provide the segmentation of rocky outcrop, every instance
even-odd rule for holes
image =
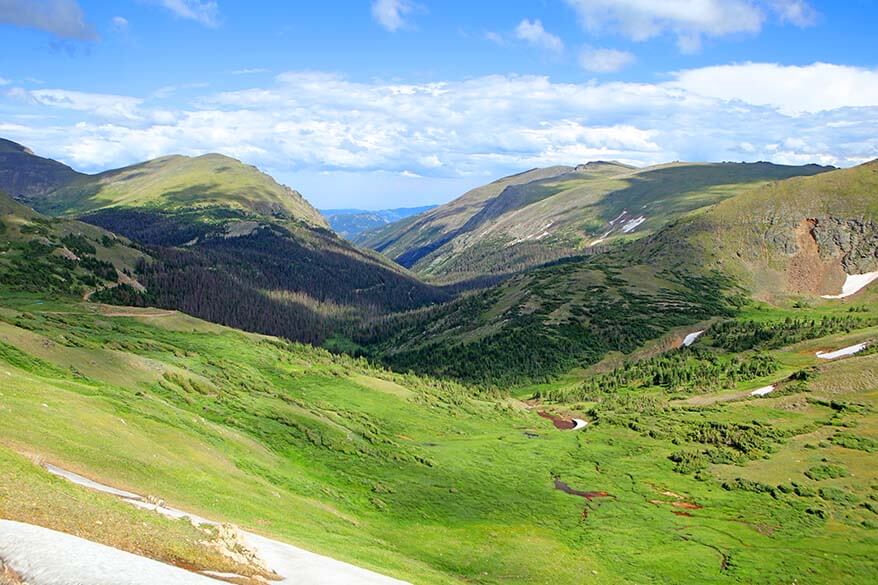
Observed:
[[[847,274],[861,274],[878,270],[878,224],[868,221],[828,217],[818,219],[813,231],[819,250],[822,259],[840,258],[843,268]]]

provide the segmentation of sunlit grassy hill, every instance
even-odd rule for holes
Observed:
[[[575,167],[554,167],[536,170],[506,178],[474,190],[429,212],[366,235],[361,241],[427,278],[442,282],[463,280],[487,274],[510,273],[544,262],[604,247],[613,241],[634,239],[653,233],[679,217],[772,181],[803,175],[811,175],[827,171],[829,167],[814,165],[795,167],[762,163],[721,163],[715,164],[673,163],[640,169],[612,162],[595,162]]]

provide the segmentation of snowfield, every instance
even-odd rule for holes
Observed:
[[[30,585],[217,585],[218,581],[186,570],[67,534],[41,527],[7,520],[0,520],[0,557]]]
[[[700,331],[693,332],[686,335],[682,343],[683,346],[687,347],[692,345],[696,341],[698,337],[704,333],[704,330],[698,330]]]
[[[774,391],[775,387],[774,385],[771,385],[753,390],[750,394],[752,396],[757,396],[761,397],[766,395]]]
[[[852,355],[861,351],[867,347],[869,343],[862,343],[847,347],[831,352],[817,352],[816,357],[821,359],[830,360],[846,356]]]
[[[350,584],[375,585],[406,585],[406,582],[385,576],[278,541],[245,531],[239,530],[245,542],[265,561],[265,565],[283,578],[278,581],[271,581],[278,584],[346,585]],[[82,476],[47,464],[48,471],[85,487],[118,496],[130,504],[174,518],[188,517],[193,524],[218,524],[218,523],[178,509],[149,503],[141,496],[98,483]],[[101,585],[105,583],[115,585],[159,585],[176,585],[190,582],[165,580],[142,581],[34,581],[32,585]],[[206,582],[215,585],[217,581],[182,571],[196,577],[201,577],[202,581],[191,581],[195,584]],[[105,546],[114,552],[122,552]],[[17,571],[19,566],[12,565]]]
[[[847,275],[845,282],[843,285],[841,294],[835,295],[821,295],[825,299],[841,299],[855,294],[877,279],[878,279],[878,271],[857,275]]]

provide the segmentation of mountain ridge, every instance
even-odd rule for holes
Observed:
[[[668,163],[640,169],[618,163],[598,161],[573,167],[553,167],[528,171],[498,180],[473,190],[434,210],[365,235],[356,241],[373,248],[429,279],[438,282],[454,282],[493,273],[512,273],[544,262],[575,255],[584,249],[653,232],[675,218],[769,181],[829,171],[830,167],[811,165],[794,167],[764,163]]]

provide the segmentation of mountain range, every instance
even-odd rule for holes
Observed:
[[[378,210],[346,209],[332,209],[320,210],[321,214],[325,217],[334,231],[340,235],[350,240],[355,240],[365,233],[385,226],[411,216],[421,214],[437,206],[429,204],[428,206],[412,207]]]
[[[727,163],[711,164],[673,163],[644,168],[636,168],[615,162],[596,161],[574,167],[564,166],[536,169],[501,179],[470,191],[450,202],[425,213],[363,235],[354,241],[375,249],[434,282],[456,282],[488,274],[510,274],[536,265],[653,233],[677,218],[772,181],[826,172],[832,168],[810,165],[797,167],[762,163]]]

